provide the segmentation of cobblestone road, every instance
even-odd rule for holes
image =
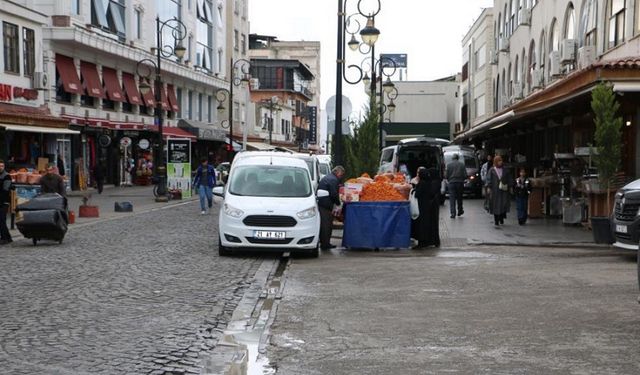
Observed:
[[[73,374],[96,373],[169,374],[200,373],[200,363],[216,344],[232,312],[261,262],[256,256],[219,258],[217,254],[217,212],[201,217],[195,203],[183,205],[70,230],[63,245],[44,241],[34,248],[29,240],[21,239],[8,246],[0,246],[0,366],[2,373],[19,374]]]

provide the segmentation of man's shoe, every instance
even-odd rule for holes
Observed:
[[[462,216],[464,214],[464,210],[462,210],[458,212],[458,216]]]
[[[451,215],[450,218],[454,219],[456,216],[455,215]]]
[[[204,211],[203,209],[201,212],[201,215],[205,215],[206,213],[205,209]]]

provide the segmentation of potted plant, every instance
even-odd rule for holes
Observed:
[[[617,115],[620,105],[617,101],[611,85],[600,82],[593,90],[591,105],[594,114],[595,130],[595,140],[597,153],[592,157],[598,172],[599,185],[605,193],[607,216],[591,216],[591,223],[595,243],[613,243],[614,239],[611,227],[610,215],[612,211],[611,206],[612,195],[610,190],[613,178],[618,170],[621,162],[621,139],[622,117]]]
[[[99,216],[99,208],[98,206],[88,205],[89,200],[91,196],[89,193],[85,193],[82,198],[83,204],[79,206],[79,210],[78,213],[79,217],[92,218],[100,217]]]

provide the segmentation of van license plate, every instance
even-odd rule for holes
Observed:
[[[254,233],[254,237],[256,238],[263,239],[285,239],[286,232],[268,231],[255,231]]]
[[[625,225],[616,225],[616,232],[619,233],[627,233],[627,226]]]

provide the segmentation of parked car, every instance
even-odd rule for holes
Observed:
[[[310,173],[311,181],[314,191],[317,190],[320,178],[320,171],[319,162],[318,158],[314,155],[307,154],[303,153],[291,153],[290,156],[303,160],[306,162]]]
[[[215,167],[216,175],[216,185],[220,186],[226,184],[229,172],[230,167],[230,163],[228,162],[223,162],[219,164],[219,165]]]
[[[305,253],[314,257],[319,256],[319,239],[320,217],[307,163],[303,160],[279,152],[244,152],[237,155],[233,162],[226,187],[214,187],[214,195],[223,197],[224,201],[219,216],[219,252],[221,256],[230,255],[234,250],[248,248],[269,251],[288,251]],[[328,191],[320,190],[317,197],[328,196]]]
[[[459,154],[460,159],[465,165],[467,176],[464,182],[464,187],[463,194],[480,198],[482,197],[482,187],[483,185],[480,176],[480,169],[481,167],[480,162],[473,148],[461,146],[447,146],[443,148],[445,166],[451,162],[454,154]]]
[[[319,174],[320,172],[319,180],[323,178],[325,176],[331,173],[332,168],[333,168],[331,160],[331,157],[328,155],[317,155],[317,156],[319,163]]]
[[[640,238],[640,179],[632,182],[626,185],[617,192],[615,196],[615,203],[613,213],[613,225],[615,241],[614,246],[625,249],[637,251]]]

